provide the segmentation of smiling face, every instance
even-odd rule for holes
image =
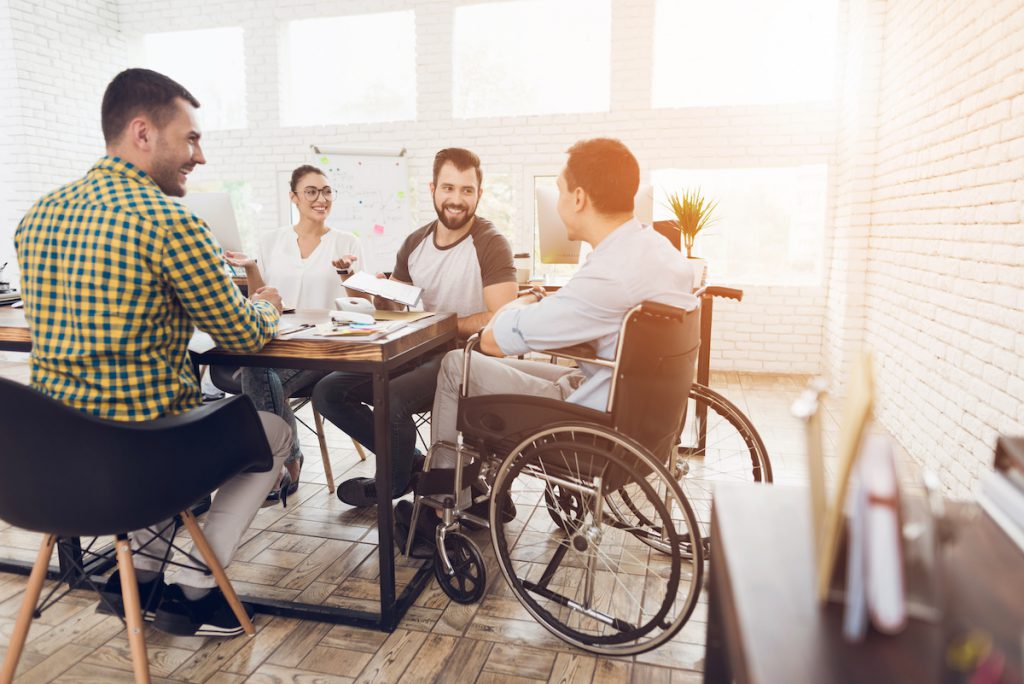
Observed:
[[[445,163],[438,173],[436,184],[431,184],[435,210],[441,223],[450,230],[458,230],[467,225],[474,216],[481,194],[475,169],[470,168],[460,171],[453,163]]]
[[[201,134],[197,118],[197,109],[180,97],[174,101],[174,113],[163,126],[156,129],[152,152],[148,172],[164,193],[170,196],[181,197],[186,194],[187,177],[197,164],[205,164],[205,158],[200,146]]]
[[[333,197],[329,187],[328,179],[320,173],[311,172],[304,175],[299,179],[292,194],[292,201],[296,206],[302,219],[319,223],[324,223],[331,212]]]

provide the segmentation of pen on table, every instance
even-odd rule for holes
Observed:
[[[293,327],[287,328],[283,331],[279,331],[277,336],[280,337],[298,332],[313,327],[313,324],[309,323],[304,323]]]

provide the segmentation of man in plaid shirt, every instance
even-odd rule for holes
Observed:
[[[194,327],[207,331],[222,348],[255,352],[276,334],[282,301],[274,288],[263,288],[247,300],[224,272],[219,250],[206,223],[167,196],[183,197],[188,173],[204,162],[196,113],[199,103],[185,88],[165,76],[145,69],[129,69],[113,78],[102,101],[102,125],[107,152],[84,177],[50,193],[38,201],[20,223],[15,235],[25,312],[32,334],[31,381],[34,388],[75,408],[106,419],[140,421],[185,412],[201,404],[200,389],[186,350]],[[177,634],[230,636],[243,631],[211,577],[195,569],[179,573],[176,585],[165,585],[158,560],[135,556],[142,605],[160,606],[146,615],[159,628]],[[241,473],[220,488],[207,517],[205,533],[220,562],[226,566],[272,485],[291,446],[291,429],[279,416],[259,413],[276,463],[268,473]],[[133,543],[160,558],[169,543],[149,529],[132,533]],[[114,606],[121,608],[120,580],[116,572],[104,589]]]

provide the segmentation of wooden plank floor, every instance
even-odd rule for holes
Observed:
[[[224,640],[172,637],[147,628],[146,636],[154,681],[221,684],[295,682],[551,682],[648,682],[687,683],[701,681],[707,612],[705,591],[688,623],[672,641],[651,653],[620,659],[598,658],[565,644],[532,620],[508,589],[496,565],[487,532],[470,533],[483,550],[489,569],[488,591],[478,604],[467,606],[450,602],[433,580],[393,634],[258,615],[256,637]],[[300,427],[306,462],[299,490],[286,510],[278,507],[261,510],[228,572],[240,593],[350,607],[373,608],[378,596],[375,511],[352,509],[327,492],[315,436]],[[35,621],[18,672],[18,683],[131,681],[129,647],[119,620],[94,613],[97,600],[87,591],[75,591]],[[750,415],[768,446],[778,482],[801,482],[805,477],[801,425],[789,416],[789,405],[805,384],[806,377],[717,372],[711,382]],[[372,474],[373,462],[360,463],[347,437],[328,424],[327,437],[337,480]],[[24,577],[0,574],[0,657],[5,652],[25,584]],[[0,523],[0,556],[34,561],[39,537]],[[0,352],[0,375],[27,383],[28,372],[25,355]],[[411,578],[416,566],[399,557],[396,571],[400,587]],[[830,441],[834,436],[836,419],[830,410],[826,420]],[[299,415],[311,422],[307,409]]]

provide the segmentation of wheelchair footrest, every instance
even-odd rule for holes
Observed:
[[[455,494],[455,468],[433,468],[430,470],[419,473],[414,490],[417,496],[426,496],[442,494]],[[467,488],[478,479],[481,471],[482,462],[478,460],[463,467],[462,472],[462,488]]]

